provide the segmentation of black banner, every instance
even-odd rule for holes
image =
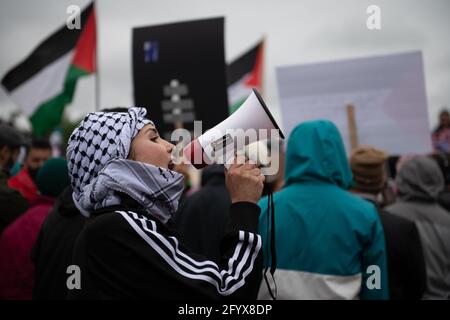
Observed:
[[[146,107],[148,111],[148,117],[154,121],[161,135],[166,138],[170,138],[170,134],[175,128],[182,127],[192,131],[194,120],[201,120],[203,132],[225,119],[228,115],[228,108],[226,78],[226,68],[224,52],[224,18],[209,19],[137,28],[133,28],[133,65],[134,97],[136,106]]]

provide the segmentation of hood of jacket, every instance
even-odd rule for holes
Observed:
[[[399,197],[403,200],[433,201],[437,201],[437,198],[440,192],[444,190],[444,179],[441,171],[436,162],[430,158],[425,156],[419,156],[405,162],[401,167],[396,179]]]
[[[297,126],[290,135],[288,142],[286,156],[286,165],[285,174],[286,186],[295,182],[318,181],[334,184],[344,189],[348,189],[352,184],[352,174],[346,154],[341,136],[336,126],[331,122],[327,120],[318,120],[303,123]]]

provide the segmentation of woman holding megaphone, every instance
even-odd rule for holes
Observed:
[[[71,135],[67,152],[74,202],[81,213],[89,218],[75,245],[72,263],[80,268],[81,284],[69,290],[69,298],[80,299],[152,298],[161,299],[220,299],[228,297],[239,299],[256,299],[262,273],[261,238],[257,233],[260,209],[256,204],[262,194],[264,177],[256,166],[247,162],[237,161],[226,171],[226,183],[232,202],[229,212],[229,224],[221,245],[222,258],[218,264],[188,250],[167,227],[167,223],[178,207],[178,201],[183,189],[183,176],[172,170],[171,153],[174,146],[160,137],[153,123],[145,118],[146,110],[141,108],[131,108],[126,112],[98,112],[88,114]]]

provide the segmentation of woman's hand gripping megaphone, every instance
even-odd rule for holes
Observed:
[[[226,185],[229,192],[232,203],[241,202],[246,202],[257,203],[262,195],[265,177],[262,174],[257,164],[251,163],[243,156],[237,155],[234,159],[233,163],[227,168],[225,168],[225,175]]]

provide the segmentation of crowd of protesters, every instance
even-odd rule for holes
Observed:
[[[141,107],[89,113],[70,136],[65,157],[54,157],[50,143],[44,138],[28,138],[8,124],[0,124],[0,299],[117,299],[154,298],[159,300],[236,299],[450,299],[450,112],[441,111],[439,125],[432,134],[434,154],[393,157],[373,146],[358,146],[348,157],[338,129],[332,122],[324,120],[304,122],[294,128],[281,152],[283,161],[278,174],[270,179],[263,176],[257,163],[236,161],[227,169],[220,165],[212,165],[202,170],[200,186],[193,188],[186,165],[176,166],[172,161],[173,144],[161,138],[155,125]],[[69,285],[69,278],[78,267],[81,277]],[[267,268],[275,268],[272,285],[266,278]],[[271,202],[275,213],[273,224],[269,220]],[[270,244],[274,244],[277,259],[271,258]]]

